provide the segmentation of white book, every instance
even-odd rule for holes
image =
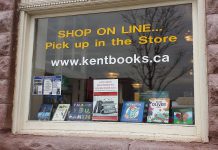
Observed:
[[[52,119],[52,121],[64,121],[67,115],[68,111],[70,107],[70,104],[59,104]]]

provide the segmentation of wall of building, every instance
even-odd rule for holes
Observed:
[[[17,8],[18,0],[0,0],[0,130],[10,129],[12,120],[12,109],[14,85],[15,60],[16,52],[16,45],[18,17],[18,13]],[[207,43],[208,65],[208,74],[209,96],[209,129],[210,143],[214,144],[218,144],[218,0],[206,0],[207,5],[206,8],[207,24],[207,28],[205,32],[207,32]]]
[[[207,42],[208,62],[208,75],[209,93],[209,136],[211,141],[214,140],[218,139],[218,1],[216,0],[206,0],[207,4],[206,14],[207,16]]]
[[[15,60],[16,50],[16,27],[18,23],[17,19],[17,12],[15,13],[16,7],[17,9],[16,2],[19,2],[15,0],[0,0],[0,129],[9,129],[11,128],[12,118],[12,109],[14,85]]]

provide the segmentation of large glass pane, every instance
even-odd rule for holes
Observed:
[[[194,104],[193,59],[192,24],[192,4],[186,4],[184,5],[168,6],[117,11],[113,12],[97,13],[67,16],[36,19],[35,30],[35,39],[32,74],[32,91],[30,98],[30,109],[29,120],[35,120],[67,121],[90,120],[137,122],[160,123],[189,124],[194,124]],[[114,90],[99,91],[95,89],[98,85],[107,87],[114,86]],[[62,115],[62,119],[58,118],[58,111]],[[68,105],[59,105],[61,104],[70,104]]]

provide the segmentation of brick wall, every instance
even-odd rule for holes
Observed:
[[[207,18],[207,42],[208,62],[208,75],[209,93],[209,134],[210,140],[214,140],[217,139],[218,141],[218,0],[207,0],[207,12],[206,10]]]
[[[0,129],[10,129],[11,127],[12,118],[11,113],[12,115],[12,109],[14,85],[14,77],[15,63],[16,45],[16,24],[18,23],[16,18],[16,14],[14,10],[16,9],[15,0],[0,0]]]

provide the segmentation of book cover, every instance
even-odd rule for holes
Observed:
[[[54,121],[64,121],[67,115],[68,111],[70,107],[70,104],[59,104],[56,110],[52,119]]]
[[[94,80],[94,85],[93,90],[94,88],[93,97],[93,113],[92,120],[112,121],[118,121],[118,79],[104,79],[102,80]]]
[[[177,109],[173,109],[173,123],[176,124],[187,124],[192,125],[193,123],[193,109],[191,108],[175,108]]]
[[[51,104],[42,104],[40,107],[39,111],[37,115],[38,120],[50,120],[51,116],[52,108],[53,110],[53,105]]]
[[[162,123],[169,123],[169,115],[170,99],[168,98],[153,98],[149,99],[149,106],[148,111],[147,122]]]
[[[91,102],[74,102],[69,112],[68,119],[70,121],[90,121],[92,117],[92,108],[93,110],[92,106],[93,107]]]
[[[95,96],[93,102],[93,115],[92,120],[98,120],[113,121],[117,121],[118,119],[118,96]]]
[[[121,120],[123,122],[142,122],[143,120],[143,116],[145,103],[143,102],[126,101],[124,101],[122,109]]]

